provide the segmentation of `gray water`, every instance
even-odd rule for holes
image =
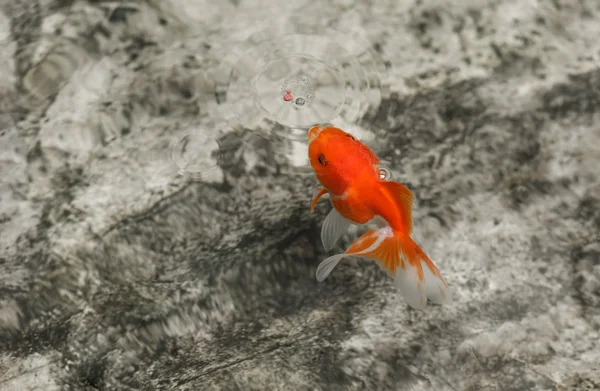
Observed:
[[[117,2],[2,0],[0,18],[0,390],[588,390],[600,388],[600,57],[600,4],[595,1],[340,0],[331,2],[251,0],[242,1],[174,0]],[[324,251],[319,232],[332,204],[322,200],[311,215],[310,202],[318,184],[307,160],[307,131],[310,125],[331,123],[355,135],[378,154],[387,173],[413,191],[413,237],[442,271],[454,298],[451,305],[429,304],[420,312],[407,306],[387,276],[372,262],[345,259],[321,284],[314,278],[317,265],[333,252],[343,252],[365,229],[353,225],[332,251]]]

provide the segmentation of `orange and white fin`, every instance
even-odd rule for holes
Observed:
[[[344,254],[336,254],[326,259],[318,266],[316,275],[319,282],[324,280],[344,257],[353,256],[376,260],[381,268],[385,270],[394,280],[394,284],[399,290],[405,301],[412,307],[416,309],[422,309],[426,306],[427,298],[438,304],[449,304],[452,300],[451,293],[446,282],[437,268],[413,240],[409,237],[394,233],[390,227],[385,227],[380,229],[370,231],[364,234],[353,243]]]
[[[320,191],[314,196],[314,197],[311,203],[311,213],[313,213],[317,203],[320,198],[324,195],[328,193],[328,191],[324,188],[320,187],[316,189]]]
[[[438,269],[414,241],[409,237],[402,246],[401,261],[406,267],[400,267],[396,269],[394,283],[410,306],[416,309],[424,309],[427,299],[438,304],[450,304],[452,301],[452,296],[448,286],[445,280]]]
[[[375,250],[380,247],[386,238],[385,233],[380,231],[390,231],[392,230],[388,227],[381,229],[368,231],[356,240],[352,244],[345,253],[332,255],[321,262],[317,268],[316,277],[319,282],[323,281],[331,272],[343,258],[351,256],[361,257],[365,257]]]
[[[392,181],[382,181],[380,183],[383,188],[387,193],[389,200],[395,204],[397,209],[400,213],[401,218],[406,228],[406,234],[410,235],[412,232],[412,203],[414,197],[412,193],[407,187],[400,183]]]
[[[327,216],[322,226],[321,233],[321,238],[324,248],[328,251],[334,248],[336,242],[346,233],[352,222],[341,215],[334,206]]]

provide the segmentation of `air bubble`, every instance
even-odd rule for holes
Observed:
[[[392,175],[390,170],[384,167],[379,167],[380,180],[381,179],[386,181],[390,181],[392,179]]]
[[[305,103],[305,99],[304,99],[300,97],[295,100],[295,104],[299,106],[303,106]]]

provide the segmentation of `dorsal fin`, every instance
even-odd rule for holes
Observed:
[[[412,208],[413,194],[407,187],[400,183],[391,181],[381,181],[381,185],[388,190],[390,195],[393,199],[399,210],[401,215],[402,221],[406,228],[408,236],[412,231]]]

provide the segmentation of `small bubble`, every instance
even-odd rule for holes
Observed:
[[[388,181],[389,179],[390,181],[392,176],[391,173],[388,169],[384,167],[380,167],[379,169],[380,179]]]
[[[305,103],[305,99],[304,99],[300,97],[295,100],[295,104],[299,106],[303,106]]]

